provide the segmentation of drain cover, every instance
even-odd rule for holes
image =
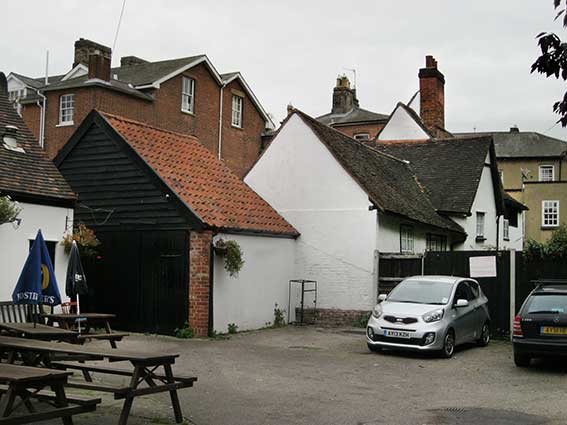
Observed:
[[[491,424],[508,425],[542,425],[548,423],[547,419],[542,417],[515,411],[496,409],[465,407],[449,407],[442,409],[429,410],[433,416],[430,420],[437,425],[476,425],[483,422]]]

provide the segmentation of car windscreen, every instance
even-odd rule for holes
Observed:
[[[392,290],[387,300],[393,302],[413,303],[424,304],[436,304],[443,305],[448,303],[450,298],[453,285],[453,283],[434,281],[409,280],[402,282]]]
[[[567,294],[534,294],[529,298],[526,308],[526,312],[529,314],[563,314],[567,313]]]

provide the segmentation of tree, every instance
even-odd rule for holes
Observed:
[[[551,33],[541,32],[537,37],[539,46],[542,54],[537,59],[531,66],[531,72],[537,71],[539,73],[544,74],[548,77],[553,76],[557,79],[567,80],[567,43],[563,42],[555,33]],[[554,103],[552,110],[560,116],[559,122],[563,127],[567,127],[567,91],[561,100]],[[557,13],[555,20],[563,17],[563,26],[567,28],[567,0],[553,0],[554,6]]]

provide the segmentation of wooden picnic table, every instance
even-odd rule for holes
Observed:
[[[91,313],[69,314],[60,313],[56,314],[44,314],[43,317],[47,318],[47,323],[52,325],[56,321],[61,328],[68,330],[75,330],[78,322],[81,323],[82,330],[78,338],[79,342],[88,339],[105,339],[109,341],[112,348],[117,348],[116,342],[121,341],[123,337],[128,336],[128,333],[119,333],[113,332],[110,325],[110,321],[116,318],[117,315],[105,313]],[[104,333],[92,333],[91,329],[101,324],[104,329]]]
[[[67,397],[64,387],[69,377],[73,373],[63,371],[6,364],[0,364],[0,382],[3,386],[0,390],[3,395],[0,404],[0,424],[7,424],[11,425],[32,423],[61,417],[64,425],[73,425],[72,416],[81,413],[94,411],[100,399],[71,398]],[[36,399],[51,404],[53,409],[37,412],[31,400]],[[27,408],[27,414],[12,415],[22,404]],[[48,394],[44,388],[50,388],[52,392]],[[19,403],[15,404],[18,397],[20,399]]]
[[[36,323],[23,322],[25,323],[0,323],[0,329],[12,335],[27,338],[45,340],[60,340],[73,341],[77,339],[78,335],[77,333],[70,330]]]
[[[8,362],[12,363],[19,357],[33,365],[43,364],[48,367],[81,370],[86,382],[68,382],[67,387],[78,388],[113,393],[115,399],[125,399],[118,424],[126,425],[133,402],[135,397],[145,395],[163,392],[169,392],[177,424],[181,423],[183,418],[178,396],[177,389],[192,387],[197,378],[191,377],[175,376],[172,371],[172,366],[179,355],[171,353],[151,353],[118,349],[110,349],[98,348],[90,351],[84,347],[63,342],[57,343],[4,336],[0,336],[0,351],[8,352]],[[66,355],[71,357],[80,356],[82,360],[101,360],[105,359],[111,362],[127,361],[133,366],[133,370],[119,369],[112,369],[104,367],[60,362],[56,363],[51,361],[54,355]],[[112,386],[91,382],[90,373],[97,373],[130,377],[130,383],[125,386]],[[30,353],[35,355],[30,360]],[[158,372],[162,369],[163,373]]]

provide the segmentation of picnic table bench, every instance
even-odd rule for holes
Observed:
[[[4,323],[0,322],[0,330],[8,333],[14,336],[20,336],[26,338],[45,340],[58,340],[75,341],[79,338],[79,334],[70,330],[63,329],[36,323],[30,323],[26,322],[22,323]]]
[[[73,373],[63,371],[6,364],[0,364],[0,392],[2,396],[0,403],[0,424],[7,424],[11,425],[32,423],[61,417],[64,425],[73,425],[72,416],[77,414],[94,411],[97,404],[101,402],[100,398],[92,399],[67,397],[64,387],[69,377]],[[47,410],[37,411],[31,401],[32,399],[39,400],[47,403],[54,408]],[[26,414],[11,415],[23,404],[28,409]],[[46,387],[51,388],[51,392],[44,391]],[[21,400],[16,404],[17,398]]]
[[[74,330],[76,323],[81,323],[81,327],[85,330],[78,335],[77,340],[83,342],[88,339],[104,340],[108,340],[112,348],[117,348],[116,342],[121,340],[129,334],[127,333],[120,333],[112,331],[110,324],[110,320],[116,317],[114,314],[100,313],[83,313],[77,314],[73,313],[69,314],[61,313],[55,314],[43,314],[42,316],[47,319],[47,323],[53,325],[54,322],[57,322],[61,328],[68,330]],[[93,333],[92,329],[98,325],[102,325],[104,333]]]
[[[0,351],[8,352],[8,362],[12,363],[19,357],[33,365],[38,365],[42,364],[48,367],[56,367],[64,370],[68,369],[81,370],[86,382],[67,382],[68,387],[78,388],[113,393],[115,399],[125,399],[118,424],[126,425],[134,399],[139,396],[169,391],[176,422],[181,423],[183,418],[177,391],[178,389],[190,387],[197,381],[197,377],[186,377],[174,375],[172,371],[172,366],[179,355],[171,353],[149,353],[116,349],[100,349],[89,350],[84,347],[61,342],[57,343],[4,336],[0,336]],[[80,355],[82,360],[107,360],[111,362],[129,362],[134,369],[115,369],[51,361],[55,354],[63,361],[66,355],[73,359]],[[113,386],[91,382],[90,373],[100,373],[110,375],[127,376],[131,377],[129,385],[123,386]]]

